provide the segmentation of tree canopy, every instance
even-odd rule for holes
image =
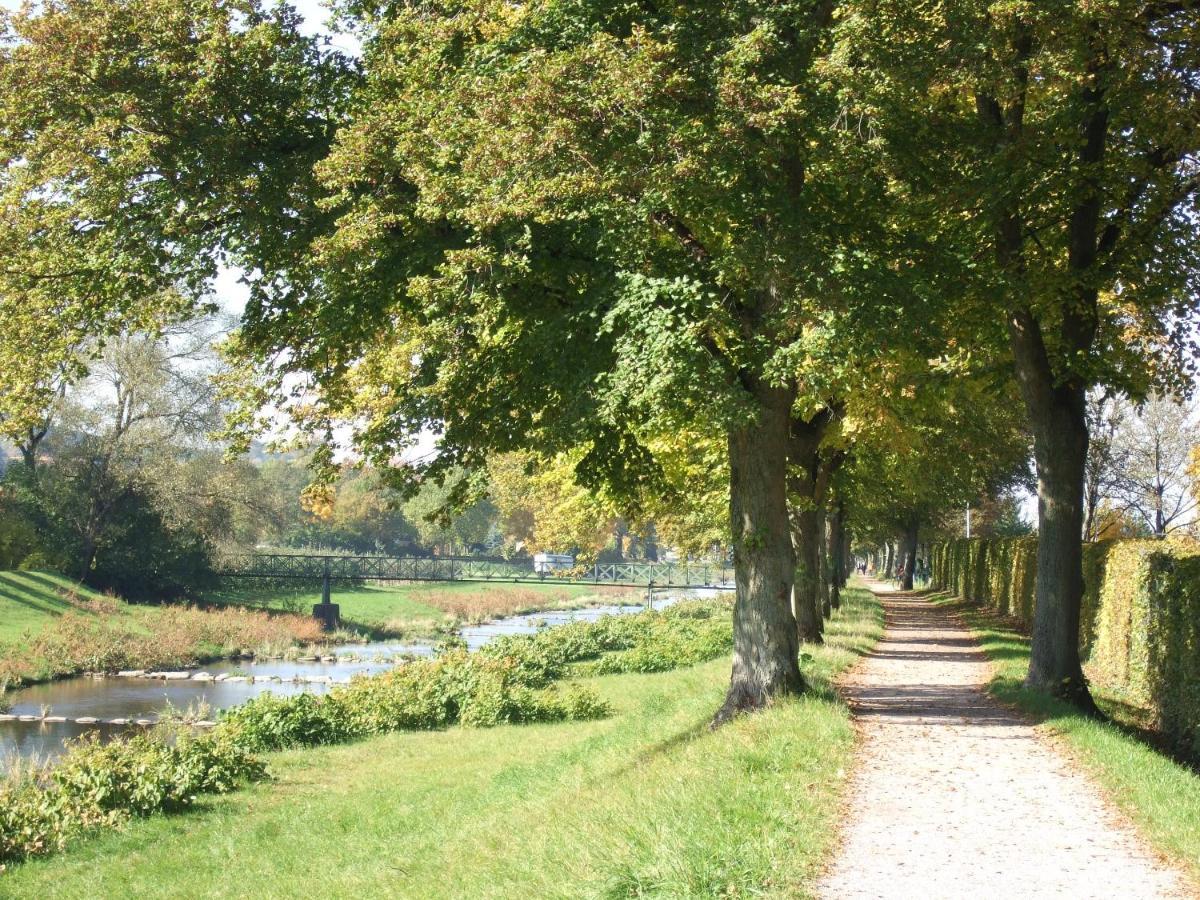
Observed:
[[[0,336],[0,422],[15,437],[38,431],[48,402],[106,337],[132,327],[149,330],[195,307],[222,262],[241,266],[251,294],[232,352],[242,365],[243,428],[266,401],[326,442],[343,423],[363,461],[404,491],[465,511],[493,491],[509,518],[552,509],[554,539],[589,543],[584,520],[656,525],[694,548],[729,542],[738,576],[733,677],[720,719],[802,688],[798,641],[818,640],[831,561],[844,552],[846,515],[900,527],[1015,478],[1031,438],[1040,498],[1038,585],[1031,684],[1088,702],[1077,650],[1089,389],[1099,384],[1140,401],[1156,391],[1186,393],[1194,369],[1199,245],[1200,64],[1195,4],[1118,0],[1102,4],[795,0],[654,7],[592,0],[433,0],[421,4],[343,0],[336,11],[363,43],[354,63],[300,33],[295,12],[246,0],[53,0],[0,19],[0,309],[13,326]],[[420,432],[436,435],[437,452],[405,462]],[[718,496],[729,506],[725,524],[712,513]],[[334,453],[313,454],[335,476]]]

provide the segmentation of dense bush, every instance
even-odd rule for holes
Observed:
[[[161,495],[166,488],[135,477],[118,483],[102,479],[83,445],[73,445],[52,462],[43,463],[36,478],[24,465],[9,467],[0,484],[0,568],[51,568],[72,574],[96,589],[114,591],[131,600],[155,602],[193,594],[216,583],[212,563],[212,534],[206,534],[196,520],[171,514]],[[97,508],[105,510],[101,521],[97,519]]]
[[[266,773],[255,753],[340,742],[393,731],[443,728],[456,723],[476,728],[515,723],[585,720],[608,716],[612,709],[592,689],[572,684],[561,690],[553,683],[571,672],[654,672],[692,664],[729,652],[732,640],[730,606],[724,601],[682,603],[663,611],[570,624],[531,635],[501,639],[474,653],[450,644],[435,658],[413,661],[381,675],[360,677],[321,696],[305,693],[287,697],[265,694],[225,714],[216,728],[203,736],[179,735],[176,741],[168,729],[103,744],[93,737],[77,742],[51,772],[0,782],[0,863],[58,850],[73,836],[91,828],[115,825],[128,818],[189,806],[200,794],[225,792]]]
[[[243,782],[262,777],[266,769],[231,733],[217,732],[197,736],[181,735],[172,742],[165,731],[102,744],[94,735],[79,740],[52,771],[0,782],[0,863],[58,850],[74,835],[98,826],[115,825],[130,817],[186,807],[202,794],[227,792]]]
[[[1130,540],[1084,545],[1084,588],[1079,637],[1087,675],[1093,682],[1152,712],[1156,726],[1182,751],[1200,758],[1200,546],[1191,541]],[[1007,540],[958,540],[933,547],[934,585],[1029,624],[1033,619],[1036,573],[1036,537]]]
[[[227,713],[221,724],[256,752],[337,742],[394,731],[435,729],[455,724],[484,727],[507,723],[539,722],[594,718],[609,714],[609,709],[592,690],[576,687],[561,693],[544,678],[541,669],[523,666],[515,655],[470,654],[458,648],[432,659],[414,661],[381,675],[357,678],[321,697],[305,694],[284,698],[261,696]]]
[[[732,642],[732,621],[727,601],[689,601],[675,604],[662,611],[640,613],[632,616],[606,617],[594,623],[574,623],[529,636],[511,636],[494,641],[483,649],[484,654],[514,658],[528,683],[539,686],[561,677],[572,663],[584,662],[580,673],[651,672],[662,671],[702,662],[729,652]]]

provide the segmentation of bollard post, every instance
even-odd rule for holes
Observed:
[[[325,556],[322,577],[322,594],[321,603],[313,606],[313,616],[321,622],[326,630],[332,630],[338,627],[340,616],[339,606],[331,603],[331,576],[329,558]]]

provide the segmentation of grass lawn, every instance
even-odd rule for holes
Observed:
[[[665,674],[608,676],[589,680],[617,709],[612,719],[590,722],[396,734],[345,746],[275,754],[269,760],[275,780],[225,797],[205,799],[195,813],[145,820],[81,843],[66,854],[22,864],[0,878],[3,896],[51,898],[140,897],[625,897],[804,896],[833,843],[854,737],[847,708],[834,697],[828,679],[872,645],[883,630],[880,609],[867,592],[852,588],[828,632],[828,643],[803,664],[815,691],[710,733],[707,726],[729,677],[727,659]]]
[[[1145,837],[1162,853],[1182,863],[1200,884],[1200,774],[1155,750],[1120,726],[1096,721],[1079,714],[1074,707],[1022,686],[1029,662],[1029,639],[995,616],[955,599],[940,599],[936,602],[952,604],[965,618],[996,668],[996,676],[988,689],[1001,700],[1018,707],[1045,722],[1046,727],[1061,738],[1066,748],[1092,773],[1113,800],[1133,819]],[[1106,698],[1102,691],[1093,688],[1098,704],[1117,719],[1125,711],[1118,698]]]
[[[27,634],[35,634],[52,623],[65,612],[78,610],[66,600],[66,594],[72,593],[82,598],[95,599],[98,594],[72,580],[53,573],[33,572],[0,571],[0,646],[20,640]]]
[[[467,622],[477,622],[494,617],[555,608],[569,608],[593,603],[640,602],[645,593],[639,589],[570,584],[536,584],[417,582],[391,585],[367,584],[331,590],[331,601],[340,605],[342,620],[375,630],[408,636],[428,635]],[[206,601],[306,613],[320,598],[319,584],[290,589],[256,587],[251,580],[241,585],[227,578],[225,588],[206,597]]]

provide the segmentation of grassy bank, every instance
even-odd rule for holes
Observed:
[[[97,599],[100,595],[64,577],[52,573],[0,571],[0,654],[5,645],[24,640],[41,632],[46,626],[51,625],[61,616],[76,609],[69,599],[72,595],[87,600]]]
[[[325,640],[318,623],[309,616],[280,615],[243,609],[203,610],[182,605],[140,606],[96,593],[56,574],[40,572],[0,572],[0,689],[89,671],[175,668],[244,653],[280,653],[287,648]]]
[[[1157,751],[1133,733],[1129,725],[1098,722],[1079,714],[1074,707],[1022,686],[1029,662],[1029,639],[1006,621],[954,598],[939,597],[936,601],[953,607],[968,623],[997,672],[988,690],[1004,702],[1017,706],[1043,722],[1104,787],[1112,800],[1125,810],[1156,849],[1186,866],[1200,884],[1200,773]],[[1131,711],[1118,698],[1096,691],[1097,703],[1118,722],[1131,719]]]
[[[343,620],[376,632],[412,637],[430,636],[465,623],[477,623],[491,618],[550,609],[564,609],[599,603],[638,602],[645,595],[641,589],[567,584],[537,584],[417,582],[391,585],[367,584],[334,589],[331,593],[332,602],[339,604]],[[307,614],[313,604],[319,601],[320,585],[308,585],[294,589],[262,588],[249,582],[239,583],[227,578],[225,587],[204,597],[209,602]]]
[[[832,843],[853,733],[846,708],[834,698],[827,680],[875,641],[882,630],[878,605],[863,591],[852,590],[823,647],[804,666],[817,690],[712,733],[706,727],[729,677],[726,659],[656,675],[612,675],[587,680],[615,709],[615,716],[601,721],[395,734],[339,747],[273,754],[268,759],[276,780],[228,796],[203,800],[194,814],[139,821],[116,833],[85,842],[66,854],[20,865],[0,878],[0,895],[49,897],[394,896],[403,897],[802,896]]]

